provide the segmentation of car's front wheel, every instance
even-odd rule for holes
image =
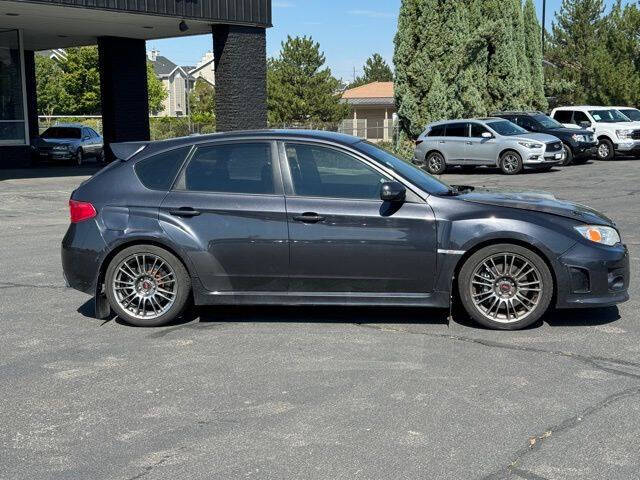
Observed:
[[[439,175],[445,172],[446,168],[446,163],[444,158],[442,154],[438,152],[431,152],[426,159],[426,165],[425,167],[428,172],[434,175]]]
[[[75,157],[75,159],[77,166],[82,166],[84,159],[84,155],[82,149],[78,149],[76,152]]]
[[[514,330],[524,328],[536,322],[547,310],[552,298],[554,289],[553,278],[548,266],[541,257],[529,249],[514,244],[496,244],[481,249],[469,257],[462,266],[458,279],[458,286],[461,301],[468,314],[477,322],[492,329]]]
[[[568,145],[564,144],[563,143],[563,147],[565,155],[564,161],[562,163],[563,166],[568,166],[572,164],[573,162],[573,153],[571,149]]]
[[[614,158],[614,149],[613,145],[611,141],[605,138],[600,140],[597,151],[597,156],[599,160],[610,160]]]
[[[517,152],[513,151],[504,152],[500,158],[499,166],[503,173],[509,175],[514,175],[520,173],[523,169],[523,162],[521,156]]]
[[[152,245],[136,245],[124,249],[113,257],[107,269],[105,277],[105,291],[111,307],[120,318],[129,324],[147,327],[160,326],[175,320],[184,310],[190,296],[191,284],[189,274],[181,261],[168,251]]]

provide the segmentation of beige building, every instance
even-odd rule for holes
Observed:
[[[346,103],[351,107],[352,117],[344,120],[339,131],[363,138],[373,142],[388,141],[393,140],[393,132],[397,117],[394,96],[394,82],[374,82],[362,86],[346,90],[342,96],[342,101]]]

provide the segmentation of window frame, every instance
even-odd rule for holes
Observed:
[[[396,181],[400,183],[407,189],[407,193],[405,203],[426,203],[426,198],[422,198],[424,194],[420,194],[421,190],[394,172],[386,169],[382,167],[362,153],[348,148],[346,146],[327,142],[320,140],[313,140],[301,138],[282,138],[277,141],[282,178],[284,186],[284,195],[287,197],[306,199],[336,201],[363,202],[375,202],[380,204],[384,203],[380,198],[374,199],[300,195],[295,192],[293,181],[286,151],[286,144],[304,144],[322,148],[326,148],[335,150],[354,158],[354,159],[363,163],[391,181]]]
[[[154,152],[150,155],[143,158],[136,159],[132,166],[133,173],[144,189],[151,192],[163,192],[166,194],[172,191],[174,186],[178,179],[180,174],[186,163],[191,156],[194,150],[193,145],[177,145],[160,151]],[[143,182],[137,170],[139,164],[144,162],[157,156],[177,150],[181,149],[186,148],[187,150],[182,163],[171,180],[168,189],[162,189],[148,188]]]
[[[271,197],[284,195],[283,181],[281,171],[277,142],[269,138],[241,138],[243,139],[223,140],[211,142],[195,143],[191,145],[191,149],[171,185],[170,192],[176,192],[184,194],[207,195],[223,195],[246,196],[267,196]],[[252,143],[268,144],[270,148],[272,173],[274,185],[274,193],[250,193],[198,190],[189,190],[184,187],[185,172],[199,148],[205,148],[237,144],[250,144]]]

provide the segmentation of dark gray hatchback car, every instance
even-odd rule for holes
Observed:
[[[159,142],[112,145],[117,160],[77,187],[70,198],[71,224],[61,245],[64,276],[71,287],[96,296],[96,316],[104,318],[113,310],[123,321],[142,326],[159,326],[177,318],[190,300],[197,304],[302,304],[449,307],[452,300],[460,302],[472,318],[490,328],[519,329],[536,321],[551,305],[558,308],[611,305],[628,300],[629,258],[613,221],[584,206],[558,200],[549,194],[501,192],[448,186],[421,170],[362,140],[340,134],[306,131],[252,131],[183,138]]]

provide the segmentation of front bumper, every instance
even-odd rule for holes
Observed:
[[[597,150],[598,144],[596,143],[578,143],[571,146],[572,152],[575,159],[590,158],[594,158],[597,154]]]
[[[533,150],[524,158],[523,162],[525,166],[530,167],[553,165],[557,165],[562,163],[565,159],[565,155],[564,151],[548,153],[541,151],[543,150],[537,151]]]
[[[628,291],[630,276],[630,266],[628,250],[624,244],[610,247],[596,245],[590,246],[581,243],[577,243],[559,258],[560,266],[556,272],[558,291],[556,307],[561,308],[600,307],[610,306],[624,302],[629,299]]]
[[[625,141],[620,141],[614,145],[614,149],[616,153],[619,153],[627,155],[640,155],[640,140],[627,140]]]
[[[34,153],[34,156],[39,159],[45,161],[62,161],[71,160],[75,157],[73,153],[68,151],[40,151],[36,150]]]

